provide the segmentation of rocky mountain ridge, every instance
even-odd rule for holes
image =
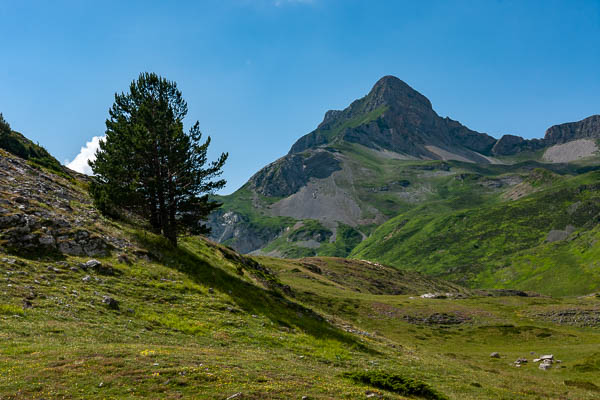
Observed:
[[[355,101],[344,110],[329,110],[316,130],[300,138],[291,148],[289,154],[297,153],[341,139],[371,147],[389,150],[419,158],[439,159],[443,156],[426,146],[438,146],[444,149],[466,153],[471,161],[484,163],[490,161],[473,154],[468,154],[469,150],[485,156],[509,156],[525,151],[535,151],[545,147],[578,139],[591,138],[600,139],[600,115],[594,115],[579,121],[556,125],[548,128],[543,139],[528,139],[508,134],[496,139],[485,133],[476,132],[449,118],[442,118],[434,111],[431,102],[424,96],[399,79],[393,76],[385,76],[377,82],[367,96]],[[377,113],[357,126],[344,126],[344,123],[360,116],[368,116],[373,112]]]

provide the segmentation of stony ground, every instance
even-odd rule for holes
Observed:
[[[127,241],[118,238],[101,220],[99,213],[93,208],[88,195],[81,182],[66,174],[61,176],[46,171],[0,149],[0,245],[8,249],[25,254],[54,252],[77,256],[84,255],[92,256],[105,255],[113,248],[122,248],[128,245]]]

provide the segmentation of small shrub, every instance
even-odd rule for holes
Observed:
[[[411,378],[404,377],[400,375],[381,371],[359,371],[355,372],[346,372],[343,376],[356,382],[372,386],[381,389],[390,391],[405,396],[415,396],[431,400],[447,400],[447,397],[439,393],[433,389],[427,384],[421,381]]]
[[[579,381],[565,380],[564,383],[567,386],[576,387],[581,389],[593,391],[600,392],[600,387],[595,384],[591,382],[585,381]]]

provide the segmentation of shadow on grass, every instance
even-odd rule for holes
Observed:
[[[341,342],[361,351],[372,353],[376,353],[376,351],[359,342],[352,336],[334,327],[313,311],[284,297],[281,293],[274,290],[263,289],[208,263],[191,250],[184,247],[174,247],[163,238],[136,233],[137,240],[142,245],[164,264],[171,266],[188,275],[197,283],[211,287],[221,292],[229,294],[233,300],[241,309],[250,314],[262,314],[278,325],[290,328],[296,328],[318,339],[331,339]]]

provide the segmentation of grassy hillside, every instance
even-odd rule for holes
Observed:
[[[10,399],[53,398],[227,398],[240,392],[239,399],[282,399],[306,397],[313,399],[356,399],[373,392],[389,399],[421,393],[413,398],[466,399],[495,398],[596,398],[600,389],[594,383],[598,370],[595,345],[600,338],[597,319],[589,326],[579,326],[577,319],[558,325],[556,316],[562,312],[582,314],[600,308],[600,298],[560,299],[533,297],[495,297],[503,293],[475,292],[436,280],[376,264],[339,259],[307,259],[292,261],[262,257],[254,261],[194,237],[187,240],[176,250],[159,238],[123,227],[124,233],[141,247],[126,258],[117,256],[101,258],[103,268],[81,268],[87,258],[69,257],[60,261],[48,259],[26,259],[3,254],[1,266],[7,282],[0,297],[0,333],[4,343],[0,348],[0,397]],[[403,388],[428,388],[424,391],[393,393],[376,381],[369,385],[348,378],[357,372],[370,378],[383,376],[411,383]],[[563,362],[546,372],[531,363],[532,353],[552,353]],[[426,292],[445,293],[441,299],[423,299],[417,295]],[[529,358],[530,363],[516,369],[511,363],[519,357]],[[500,360],[488,357],[493,350],[501,353]],[[105,296],[116,300],[118,304],[109,303]]]
[[[222,212],[236,213],[240,217],[230,228],[241,232],[236,236],[230,236],[222,242],[247,253],[256,248],[243,245],[250,237],[262,238],[252,243],[260,248],[260,254],[292,258],[311,256],[353,256],[369,258],[403,266],[399,255],[404,255],[407,250],[397,243],[405,239],[382,240],[409,218],[409,223],[401,234],[412,235],[406,230],[432,223],[431,230],[437,231],[448,223],[444,218],[463,210],[477,213],[479,208],[500,207],[495,215],[481,216],[494,225],[504,212],[502,208],[515,200],[543,189],[562,184],[563,178],[577,176],[598,169],[598,165],[584,164],[546,164],[531,160],[506,164],[478,164],[455,161],[435,161],[399,159],[389,154],[342,141],[327,149],[341,160],[342,170],[325,179],[312,179],[307,194],[298,193],[286,198],[265,196],[257,193],[250,182],[231,195],[217,198],[224,203]],[[422,236],[414,241],[415,245],[406,265],[412,265],[411,257],[416,257],[422,242],[430,233],[423,229]],[[443,267],[435,271],[435,264],[428,267],[427,272],[442,273],[449,267],[454,267],[455,260],[450,256]],[[362,240],[390,219],[372,238],[356,248]],[[514,212],[544,212],[544,206],[534,211],[535,205]],[[536,241],[518,241],[515,246],[522,250]],[[429,243],[427,249],[440,250],[444,243]],[[472,231],[475,240],[479,240],[477,228]],[[509,229],[518,229],[518,223]],[[305,219],[298,215],[311,215]],[[555,229],[565,229],[565,224]],[[439,227],[432,221],[435,217]],[[505,232],[514,239],[514,234]],[[459,212],[455,218],[462,218]],[[342,234],[338,237],[338,227]]]
[[[196,236],[182,240],[179,248],[174,248],[164,240],[127,223],[109,220],[92,211],[82,184],[44,172],[42,176],[7,153],[0,152],[2,164],[21,167],[3,170],[2,179],[13,177],[18,185],[2,187],[2,224],[33,220],[33,215],[44,215],[37,245],[29,241],[25,251],[0,244],[0,392],[1,399],[122,399],[145,398],[254,399],[355,399],[369,396],[390,399],[476,399],[487,398],[528,399],[597,398],[600,389],[597,384],[600,297],[571,298],[525,297],[525,293],[469,290],[455,284],[366,261],[325,258],[287,260],[264,257],[250,258]],[[94,263],[88,256],[48,250],[47,236],[71,225],[78,226],[66,249],[73,252],[96,236],[110,244],[110,252],[99,252]],[[531,354],[553,353],[562,362],[545,371],[538,369]],[[56,190],[66,198],[52,207],[44,206],[44,196],[52,196]],[[517,368],[511,363],[521,356],[531,361]],[[500,358],[489,358],[491,352],[500,352]],[[21,229],[1,227],[2,233]],[[434,298],[419,297],[430,292]]]
[[[426,205],[391,219],[376,230],[371,237],[353,250],[352,256],[385,262],[398,267],[421,271],[437,276],[442,276],[474,286],[485,287],[506,287],[526,289],[557,295],[590,293],[600,288],[600,272],[594,260],[598,251],[596,244],[600,214],[600,172],[591,172],[574,177],[557,175],[547,170],[533,170],[524,182],[503,194],[504,200],[458,210],[443,210]]]
[[[3,149],[23,159],[28,160],[32,163],[49,169],[57,173],[63,173],[63,168],[60,163],[52,156],[44,148],[28,139],[18,132],[11,130],[8,124],[2,119],[0,121],[0,149]]]

